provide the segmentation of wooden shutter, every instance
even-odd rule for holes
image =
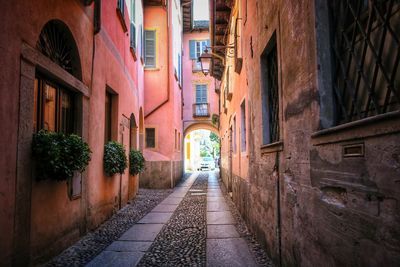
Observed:
[[[196,59],[196,41],[194,40],[189,40],[190,55],[190,59]]]
[[[207,103],[207,86],[205,85],[196,85],[196,103]]]
[[[131,47],[136,49],[136,26],[131,21],[130,28],[130,45]]]

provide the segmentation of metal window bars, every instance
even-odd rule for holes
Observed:
[[[268,54],[266,59],[267,61],[267,81],[268,90],[267,88],[268,100],[269,127],[270,135],[270,143],[279,141],[279,101],[278,80],[277,51],[275,42],[274,46]]]
[[[400,95],[399,84],[400,80],[398,67],[400,59],[399,35],[400,29],[400,5],[398,0],[336,0],[330,1],[332,40],[331,44],[334,61],[333,66],[334,82],[333,87],[336,104],[336,125],[400,109]]]

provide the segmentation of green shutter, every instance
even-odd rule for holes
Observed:
[[[190,59],[196,59],[196,41],[194,40],[189,40],[190,55]]]

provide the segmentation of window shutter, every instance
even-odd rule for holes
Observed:
[[[136,28],[134,24],[132,22],[130,25],[130,45],[131,47],[136,49]]]
[[[190,59],[196,59],[196,44],[195,40],[189,40],[190,55]]]
[[[156,66],[155,49],[155,31],[145,31],[145,66],[148,67],[154,67]]]

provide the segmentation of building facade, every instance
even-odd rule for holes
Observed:
[[[146,161],[146,167],[140,178],[140,187],[151,188],[173,188],[182,175],[183,167],[181,152],[182,140],[182,16],[180,2],[175,0],[167,1],[145,1],[145,10],[144,38],[145,54],[144,59],[145,63],[144,78],[145,92],[144,105],[145,129],[144,154]]]
[[[1,113],[2,131],[0,168],[3,174],[0,180],[0,226],[2,233],[0,237],[0,266],[37,264],[46,260],[74,242],[89,230],[95,228],[134,197],[138,188],[138,177],[129,175],[127,169],[122,175],[106,176],[103,170],[104,144],[111,140],[122,143],[128,154],[129,148],[139,149],[140,135],[144,130],[144,68],[140,29],[143,24],[143,10],[141,1],[82,1],[74,0],[58,2],[43,0],[31,2],[17,1],[4,3],[0,12],[2,19],[2,35],[0,39],[1,61],[1,77],[8,77],[1,82]],[[88,143],[92,151],[90,163],[85,172],[64,182],[48,181],[38,181],[35,177],[31,152],[32,135],[41,129],[59,132],[78,134]]]
[[[395,266],[400,264],[400,247],[399,188],[398,184],[400,140],[399,85],[399,4],[395,1],[281,1],[239,0],[233,1],[211,0],[210,4],[211,16],[211,45],[223,46],[227,49],[213,51],[225,59],[214,58],[212,76],[221,80],[220,127],[222,161],[221,176],[234,201],[256,237],[266,248],[274,262],[283,266]]]
[[[183,28],[183,57],[182,61],[183,69],[183,125],[184,149],[183,153],[185,156],[185,169],[195,170],[196,165],[199,160],[199,155],[193,153],[199,150],[197,142],[199,140],[190,134],[193,130],[202,129],[206,129],[218,133],[219,119],[219,89],[214,78],[209,75],[205,75],[202,71],[201,64],[198,59],[207,47],[210,48],[210,42],[209,21],[208,14],[201,14],[205,17],[196,17],[195,8],[200,9],[197,5],[203,5],[208,2],[194,1],[183,1],[183,19],[184,23]]]

